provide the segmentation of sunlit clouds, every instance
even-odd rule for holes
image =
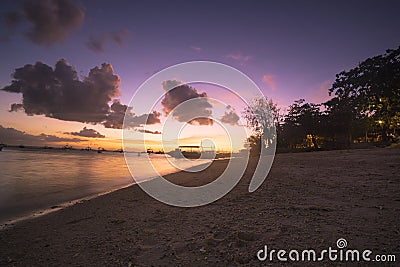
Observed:
[[[243,65],[245,64],[252,59],[252,56],[243,54],[244,53],[233,53],[231,54],[226,55],[227,60],[228,59],[233,60],[237,62],[241,65]]]
[[[175,80],[169,80],[163,82],[163,86],[164,90],[167,90],[161,102],[165,115],[169,115],[172,111],[172,116],[177,120],[181,122],[188,122],[189,124],[212,125],[213,121],[207,117],[212,116],[212,106],[207,99],[207,92],[202,92],[200,93],[194,88]],[[178,106],[181,104],[191,99],[197,100],[191,102],[190,106]],[[170,90],[170,88],[174,88]]]
[[[225,111],[223,117],[222,115],[221,119],[220,119],[222,123],[224,123],[232,125],[232,126],[237,125],[240,119],[240,118],[237,114],[235,110],[229,105],[228,104],[227,109],[226,107],[227,111]]]
[[[273,75],[265,74],[262,78],[262,82],[266,84],[270,90],[271,89],[273,92],[276,88],[276,85],[275,80]]]
[[[105,138],[105,135],[103,135],[97,131],[96,130],[84,127],[83,129],[78,132],[65,132],[65,134],[73,135],[77,136],[93,138]]]

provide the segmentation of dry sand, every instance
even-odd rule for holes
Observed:
[[[0,232],[0,266],[56,265],[79,266],[225,266],[246,265],[251,266],[266,265],[270,262],[259,262],[255,254],[265,245],[275,249],[324,249],[330,246],[335,247],[337,238],[346,238],[349,249],[370,249],[376,254],[395,254],[400,262],[400,190],[400,148],[285,154],[277,155],[270,174],[262,186],[254,193],[247,193],[248,185],[255,163],[253,159],[240,183],[228,195],[216,202],[199,208],[176,208],[161,203],[148,196],[137,186],[132,186],[29,221],[25,221]],[[167,178],[180,184],[193,185],[202,181],[208,181],[223,171],[226,162],[218,161],[205,171],[191,174],[185,173],[170,174]],[[328,265],[333,263],[323,262]]]

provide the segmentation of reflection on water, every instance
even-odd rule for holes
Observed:
[[[85,151],[75,151],[71,150],[59,151],[44,150],[38,151],[5,149],[0,152],[0,223],[4,222],[9,219],[27,215],[37,210],[46,209],[58,204],[119,188],[134,182],[128,170],[123,153],[100,153]],[[178,170],[169,164],[163,155],[151,155],[152,161],[163,174],[174,172]],[[136,154],[129,155],[135,162],[134,167],[140,170],[141,179],[148,179],[153,173],[141,167],[141,162],[146,162],[147,156],[138,157]]]

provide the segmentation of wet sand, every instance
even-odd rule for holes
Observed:
[[[247,190],[256,162],[252,159],[241,182],[225,197],[211,204],[196,208],[177,208],[160,203],[146,194],[136,185],[107,194],[32,220],[21,222],[10,228],[0,231],[0,266],[46,266],[50,265],[77,266],[229,266],[241,265],[254,266],[271,264],[257,260],[256,253],[266,245],[273,249],[325,249],[330,246],[335,248],[337,239],[346,238],[349,248],[362,250],[369,249],[375,254],[395,254],[400,262],[400,231],[398,227],[400,215],[400,148],[345,150],[277,155],[268,178],[256,192],[249,194]],[[177,173],[169,175],[168,179],[178,184],[191,186],[212,180],[224,170],[227,161],[216,161],[210,168],[198,173]],[[326,266],[333,263],[325,260]]]

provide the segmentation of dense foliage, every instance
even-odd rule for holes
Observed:
[[[303,99],[296,100],[289,108],[286,114],[281,115],[277,105],[270,100],[258,98],[244,112],[244,117],[254,131],[254,135],[247,140],[250,147],[253,151],[259,151],[264,135],[271,127],[270,123],[273,119],[277,130],[278,148],[285,149],[324,149],[347,148],[356,142],[367,142],[386,145],[395,142],[399,142],[400,114],[400,47],[395,50],[387,50],[385,54],[370,58],[362,62],[356,67],[348,71],[344,71],[336,75],[336,79],[328,92],[332,97],[329,101],[320,104],[308,103]],[[266,114],[266,104],[272,112],[269,118]],[[266,141],[265,145],[268,146],[268,141]]]

